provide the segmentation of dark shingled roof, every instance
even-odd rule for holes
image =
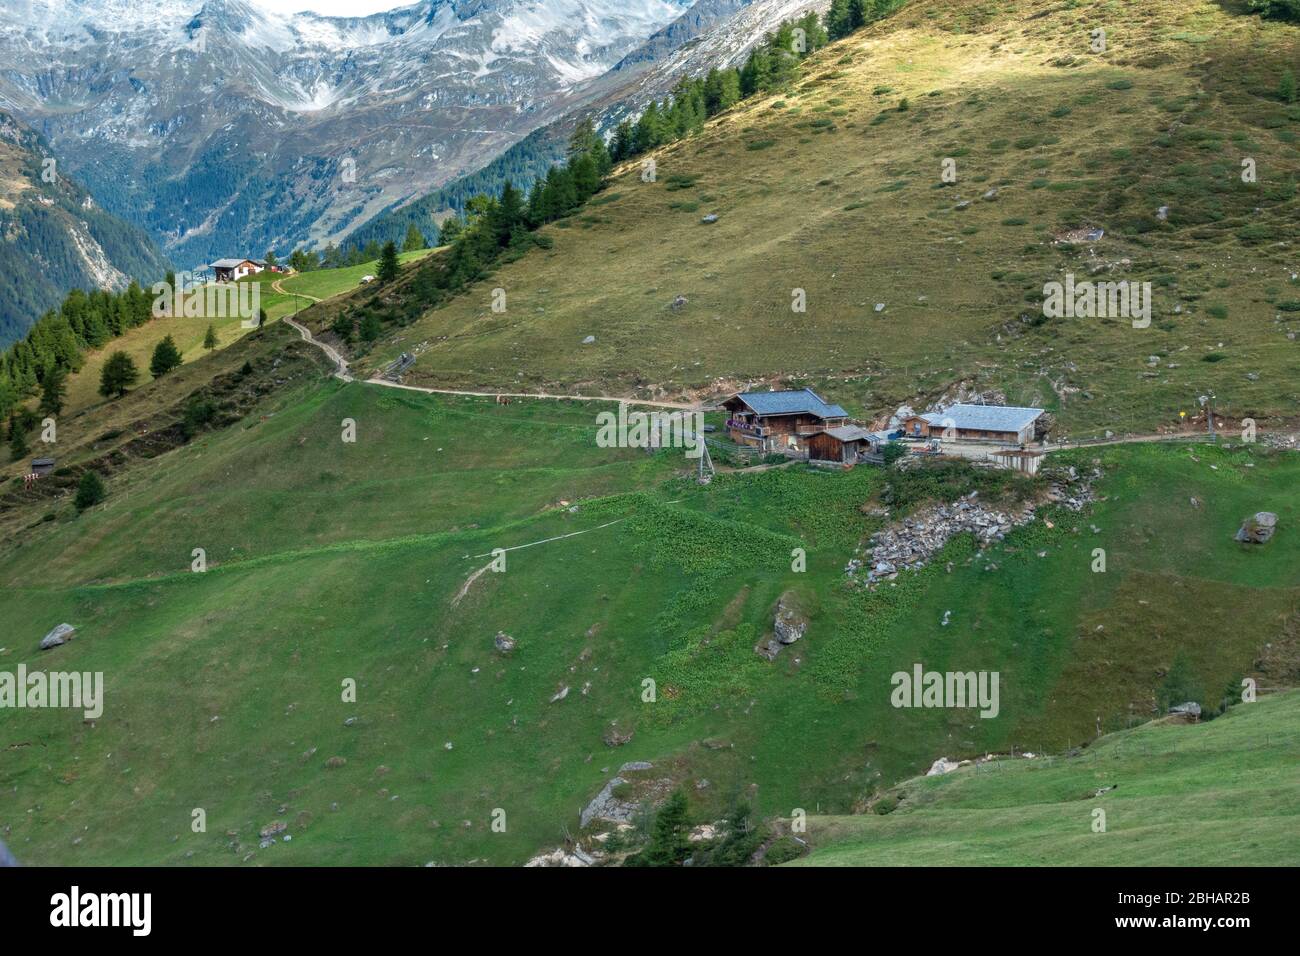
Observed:
[[[775,415],[809,413],[822,418],[847,418],[848,414],[841,406],[828,404],[809,388],[799,390],[740,393],[736,396],[759,415]]]

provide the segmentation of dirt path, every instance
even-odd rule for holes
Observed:
[[[431,394],[444,394],[475,397],[498,397],[532,399],[569,400],[597,402],[622,402],[628,404],[691,411],[699,410],[699,406],[694,404],[674,403],[613,396],[589,396],[568,394],[524,393],[493,391],[478,391],[443,389],[407,385],[393,382],[377,377],[371,377],[366,383],[387,387],[414,391]]]
[[[606,396],[585,396],[581,395],[440,389],[400,384],[376,376],[364,381],[368,384],[432,394],[443,394],[475,397],[537,399],[616,402],[624,402],[628,404],[678,410],[698,411],[698,405]],[[345,381],[353,381],[347,362],[338,351],[325,343],[315,340],[309,329],[293,319],[291,315],[286,315],[283,320],[299,331],[302,339],[320,348],[336,366],[335,376]],[[308,294],[285,291],[281,278],[270,283],[273,290],[284,295],[298,295],[316,302],[324,301]]]
[[[310,330],[295,320],[290,315],[286,315],[282,320],[299,331],[301,338],[305,341],[321,349],[335,365],[334,376],[345,382],[353,382],[353,377],[349,370],[347,361],[333,348],[327,344],[315,340]]]
[[[304,293],[285,290],[282,285],[283,279],[276,279],[270,284],[273,290],[283,295],[300,297],[308,299],[315,303],[324,301],[317,297]]]

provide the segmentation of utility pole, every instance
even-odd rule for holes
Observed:
[[[1200,404],[1207,410],[1207,431],[1212,441],[1217,442],[1214,421],[1214,407],[1213,403],[1216,396],[1210,391],[1206,394],[1199,397]]]

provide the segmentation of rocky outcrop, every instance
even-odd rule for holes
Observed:
[[[571,853],[562,848],[558,848],[535,856],[525,863],[525,867],[554,867],[563,868],[586,867],[594,865],[597,861],[597,857],[589,854],[580,847],[574,847]]]
[[[618,799],[614,795],[614,790],[627,782],[622,776],[615,776],[609,780],[595,798],[583,809],[580,819],[580,826],[585,828],[593,821],[599,819],[621,823],[630,821],[636,810],[636,804]]]
[[[39,646],[41,650],[47,650],[61,645],[71,640],[76,629],[73,625],[62,623],[47,633],[41,641]]]
[[[809,622],[793,592],[788,591],[779,598],[775,609],[772,635],[761,640],[755,648],[755,653],[770,661],[775,659],[782,647],[795,643],[803,637],[807,629]]]
[[[784,645],[793,644],[803,636],[808,626],[807,618],[800,609],[797,601],[791,592],[787,592],[778,600],[774,621],[774,633],[777,640]]]
[[[1270,512],[1258,512],[1244,522],[1234,538],[1240,542],[1261,544],[1269,541],[1275,532],[1278,519],[1277,514]]]

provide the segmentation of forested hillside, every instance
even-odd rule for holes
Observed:
[[[58,305],[70,289],[124,289],[132,278],[150,282],[161,278],[169,264],[154,242],[141,230],[104,211],[80,185],[64,176],[43,138],[8,114],[0,111],[0,349],[21,337],[42,313]]]

